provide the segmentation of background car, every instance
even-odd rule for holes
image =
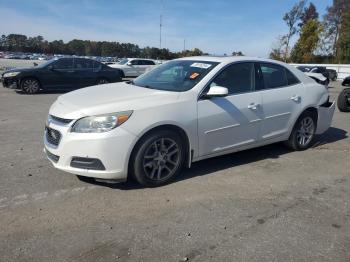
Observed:
[[[332,69],[326,69],[327,73],[328,71],[329,78],[330,80],[335,81],[337,80],[338,76],[338,74],[336,70]]]
[[[345,78],[342,83],[343,86],[349,86],[350,88],[350,76],[349,76]]]
[[[119,63],[108,65],[113,68],[118,68],[122,70],[123,70],[125,77],[136,77],[141,75],[156,65],[156,63],[154,60],[148,59],[128,58],[124,58],[126,59],[122,59]]]
[[[69,90],[100,84],[104,84],[114,82],[120,82],[124,76],[123,71],[109,67],[99,62],[89,59],[68,57],[70,58],[62,58],[51,60],[38,66],[30,68],[18,68],[7,71],[2,74],[3,82],[3,86],[6,88],[20,89],[26,93],[33,94],[39,92],[39,90]]]
[[[324,67],[315,67],[301,66],[297,66],[297,70],[298,69],[308,76],[315,80],[316,82],[325,86],[328,87],[330,81],[329,80],[328,76],[329,74],[324,72],[322,73],[320,72],[324,69],[319,69]]]
[[[350,112],[350,88],[346,88],[339,94],[337,102],[338,109],[342,112]],[[347,87],[350,86],[350,76],[344,79],[342,85]]]

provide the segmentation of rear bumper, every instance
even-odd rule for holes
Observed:
[[[317,125],[316,134],[321,134],[328,130],[331,125],[335,109],[335,102],[328,102],[318,107],[318,120]]]

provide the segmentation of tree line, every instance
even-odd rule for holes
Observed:
[[[130,43],[111,42],[105,41],[95,41],[74,39],[66,43],[62,40],[47,41],[41,36],[30,37],[20,34],[11,34],[7,35],[2,35],[0,39],[0,51],[20,52],[29,53],[56,54],[71,55],[86,56],[121,57],[135,57],[159,59],[167,60],[185,56],[199,56],[204,54],[200,49],[196,48],[189,50],[185,50],[181,52],[172,52],[168,49],[151,47],[140,48],[138,45]]]
[[[316,6],[311,2],[309,3],[305,0],[301,0],[292,7],[283,17],[288,29],[287,33],[279,36],[270,54],[270,58],[287,62],[302,63],[350,63],[350,0],[333,0],[332,6],[327,7],[325,15],[320,19]],[[292,39],[296,35],[298,38],[294,45],[291,45]]]

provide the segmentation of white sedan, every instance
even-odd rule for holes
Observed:
[[[113,68],[117,68],[123,70],[125,77],[135,77],[139,76],[153,68],[156,64],[157,63],[153,60],[149,59],[129,58],[124,58],[126,59],[122,59],[119,63],[108,65]]]
[[[315,135],[323,133],[330,127],[335,107],[330,101],[327,89],[293,67],[283,63],[266,59],[242,57],[190,57],[167,62],[129,83],[116,83],[89,87],[62,95],[51,106],[44,136],[45,150],[48,158],[57,169],[82,176],[117,181],[125,181],[130,174],[141,184],[147,186],[156,186],[166,183],[177,175],[183,166],[190,167],[193,162],[216,156],[283,141],[293,150],[304,150],[311,146]]]

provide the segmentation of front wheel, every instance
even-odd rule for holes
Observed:
[[[136,147],[134,155],[131,161],[133,176],[141,185],[152,187],[162,185],[168,182],[178,174],[183,166],[184,158],[184,148],[182,138],[175,132],[166,130],[162,130],[148,135],[140,141]]]
[[[300,116],[295,125],[289,138],[286,142],[287,146],[294,150],[301,151],[299,150],[304,150],[310,147],[314,138],[316,130],[316,120],[314,114],[310,112],[305,112]]]
[[[26,78],[21,81],[21,88],[24,93],[29,94],[34,94],[39,92],[40,88],[40,84],[38,80],[34,78]]]

